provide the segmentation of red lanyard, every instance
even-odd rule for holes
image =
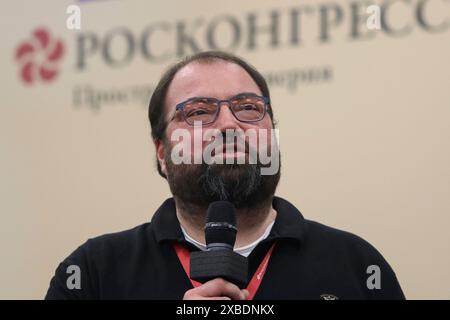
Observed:
[[[274,250],[275,242],[266,254],[264,258],[252,278],[248,285],[247,290],[249,291],[249,295],[248,300],[252,300],[254,297],[262,281],[266,271],[268,263],[272,254],[273,248]],[[190,254],[189,250],[180,244],[176,243],[174,247],[178,257],[186,273],[189,278],[190,270]],[[190,279],[191,283],[192,283],[193,287],[197,287],[202,284],[194,280]]]

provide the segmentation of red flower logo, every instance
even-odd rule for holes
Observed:
[[[64,54],[64,49],[62,41],[58,39],[51,38],[49,32],[43,28],[34,30],[32,38],[28,41],[20,44],[16,51],[15,56],[20,65],[20,77],[26,84],[30,84],[39,79],[45,82],[53,81],[58,73],[57,64]]]

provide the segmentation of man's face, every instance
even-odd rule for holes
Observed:
[[[264,142],[270,151],[271,139],[272,120],[267,112],[262,120],[255,122],[242,122],[237,119],[226,104],[221,105],[217,119],[213,123],[200,127],[191,126],[183,118],[180,111],[175,112],[175,106],[179,103],[194,97],[208,97],[224,100],[243,93],[252,93],[262,97],[260,89],[252,78],[243,68],[236,64],[219,60],[212,62],[194,62],[187,65],[177,72],[170,85],[166,94],[164,116],[167,125],[164,141],[157,143],[157,155],[162,171],[167,177],[172,193],[180,199],[200,205],[208,205],[211,201],[226,200],[233,202],[236,207],[247,207],[273,194],[279,179],[279,171],[275,174],[261,177],[260,162],[249,164],[249,149],[258,150],[260,145],[259,132],[265,130],[268,135]],[[195,154],[202,156],[205,149],[213,140],[203,140],[199,143],[194,143],[195,132],[201,128],[203,134],[207,131],[212,129],[224,134],[223,138],[224,148],[214,150],[212,155],[223,157],[223,164],[205,164],[203,157],[201,163],[195,163],[194,158]],[[189,163],[174,164],[171,153],[173,149],[180,141],[172,137],[181,130],[192,138],[188,144],[191,148],[182,150],[193,160]],[[231,130],[254,131],[257,135],[257,140],[245,139],[245,149],[238,149],[233,143],[226,141],[225,133]],[[245,164],[236,164],[239,157],[246,158]],[[225,164],[231,161],[235,164]]]

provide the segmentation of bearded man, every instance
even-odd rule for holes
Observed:
[[[279,299],[404,299],[403,293],[392,269],[378,251],[364,240],[350,233],[334,229],[306,219],[293,204],[275,195],[280,176],[278,143],[274,136],[274,111],[266,81],[258,71],[240,58],[225,52],[211,51],[196,54],[186,58],[172,66],[162,77],[151,97],[149,108],[149,118],[159,174],[168,182],[173,197],[165,200],[149,222],[130,230],[101,236],[87,241],[60,264],[47,292],[46,299],[210,299],[214,300]],[[226,201],[234,206],[237,232],[233,251],[248,260],[248,281],[242,288],[220,276],[200,284],[190,278],[186,263],[191,253],[206,250],[204,229],[209,205],[218,201]],[[68,287],[69,266],[76,266],[81,274],[79,286]],[[210,138],[203,139],[204,130],[211,130]],[[194,142],[199,130],[201,141]],[[179,139],[181,133],[185,137],[193,139]]]

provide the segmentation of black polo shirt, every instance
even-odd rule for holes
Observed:
[[[300,212],[289,202],[279,197],[274,197],[273,206],[278,213],[271,232],[267,238],[259,243],[249,256],[249,279],[253,275],[272,243],[276,240],[276,245],[266,271],[264,278],[254,299],[323,299],[327,298],[350,299],[405,299],[394,272],[379,252],[367,242],[353,234],[328,227],[318,223],[304,219]],[[193,288],[173,248],[173,242],[180,242],[192,251],[200,250],[185,240],[176,215],[174,200],[171,198],[166,200],[156,212],[150,222],[126,231],[101,236],[89,240],[78,248],[58,266],[47,293],[46,299],[181,299],[186,291]],[[75,265],[79,267],[80,288],[73,287],[75,271],[68,266]],[[380,268],[378,273],[372,269],[367,268],[374,265]],[[378,288],[373,286],[376,282],[374,275],[379,277]],[[71,289],[67,287],[68,282],[72,284]],[[367,286],[368,279],[372,286]]]

